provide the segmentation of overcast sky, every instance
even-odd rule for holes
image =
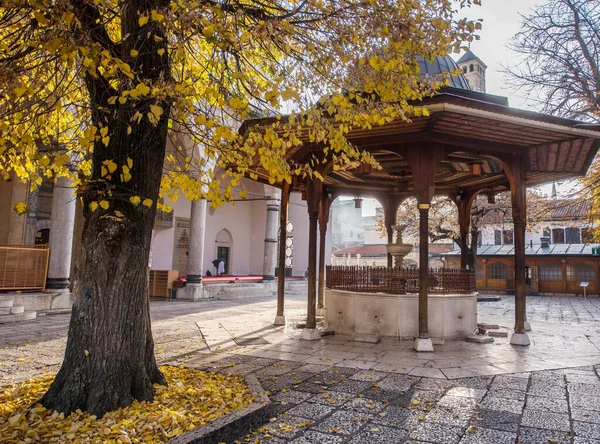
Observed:
[[[481,38],[471,44],[471,49],[488,67],[486,74],[487,92],[495,95],[508,96],[511,107],[527,108],[524,99],[505,87],[504,76],[501,71],[503,64],[515,64],[518,60],[513,52],[507,48],[508,41],[520,30],[521,22],[521,14],[527,15],[536,5],[543,4],[544,0],[482,0],[482,7],[475,6],[462,10],[462,14],[471,19],[483,18],[483,22],[480,34]],[[453,57],[457,59],[455,53]]]
[[[520,30],[522,18],[520,14],[527,15],[536,5],[543,4],[545,0],[482,0],[482,6],[476,6],[463,10],[461,14],[471,19],[483,18],[483,22],[480,34],[481,38],[471,44],[471,49],[488,67],[486,74],[486,87],[488,93],[508,97],[510,106],[512,107],[528,109],[525,99],[506,87],[502,70],[502,65],[518,63],[518,59],[512,51],[507,48],[508,41]],[[363,216],[375,216],[376,201],[372,199],[363,199]],[[550,193],[551,185],[543,187],[542,192]],[[457,60],[462,54],[452,54],[453,59]],[[561,187],[557,186],[559,193]]]

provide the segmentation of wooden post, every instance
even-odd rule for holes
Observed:
[[[274,325],[285,325],[286,323],[284,305],[285,283],[285,256],[287,236],[287,228],[288,206],[289,198],[291,191],[290,184],[284,181],[282,189],[280,207],[279,241],[278,276],[277,310]]]
[[[318,286],[318,300],[317,307],[319,315],[324,315],[325,306],[324,301],[325,270],[326,254],[325,250],[326,246],[326,236],[330,210],[331,198],[325,195],[323,195],[321,202],[319,216],[319,230],[320,234],[319,253],[319,263]]]
[[[525,274],[525,240],[526,218],[526,200],[525,171],[524,160],[520,157],[515,156],[510,163],[507,173],[509,177],[511,192],[512,209],[514,228],[515,266],[514,270],[515,274],[515,324],[514,333],[511,339],[510,343],[516,345],[529,345],[530,341],[525,328],[526,315]]]
[[[461,254],[460,263],[460,269],[467,269],[469,264],[468,255],[468,236],[470,225],[470,214],[471,204],[470,199],[464,198],[457,202],[459,223],[460,243]]]
[[[301,338],[307,340],[315,340],[320,338],[320,334],[316,327],[316,304],[317,244],[317,239],[318,217],[322,191],[322,183],[317,179],[312,179],[307,182],[307,206],[309,217],[309,238],[308,261],[308,301],[306,327],[302,333]]]
[[[419,203],[419,252],[419,335],[419,339],[429,339],[428,328],[428,241],[428,219],[429,203]]]
[[[420,218],[419,261],[419,302],[418,306],[419,320],[418,336],[415,341],[414,350],[424,352],[433,351],[433,345],[428,332],[428,273],[429,269],[428,258],[428,243],[429,239],[428,214],[431,200],[435,193],[435,172],[445,155],[443,147],[434,145],[430,149],[412,150],[403,154],[409,163],[414,180]]]
[[[388,194],[386,200],[382,199],[383,203],[384,213],[384,224],[386,228],[387,236],[387,243],[389,244],[393,243],[393,226],[396,226],[397,213],[399,206],[402,201],[402,197],[390,194]],[[389,252],[387,255],[387,267],[390,268],[394,267],[393,261],[393,257]]]

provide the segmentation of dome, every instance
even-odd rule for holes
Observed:
[[[447,55],[445,56],[436,56],[434,60],[430,61],[422,57],[418,57],[418,62],[421,74],[422,75],[428,75],[435,78],[440,74],[446,72],[450,72],[453,70],[461,70],[451,56]],[[451,76],[449,86],[455,88],[471,90],[465,77],[462,73],[455,76]]]

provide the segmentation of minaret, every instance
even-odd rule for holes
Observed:
[[[553,181],[552,186],[551,197],[554,201],[557,197],[557,193],[555,184]]]
[[[488,66],[469,49],[457,62],[457,64],[462,70],[472,90],[484,93],[486,92],[486,86],[485,73]]]

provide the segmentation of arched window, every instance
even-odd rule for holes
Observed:
[[[222,229],[217,235],[215,240],[216,246],[216,261],[224,261],[224,274],[231,274],[232,251],[233,245],[233,239],[231,233],[226,229]],[[218,273],[218,267],[217,270]]]
[[[471,64],[469,66],[469,72],[473,72],[474,70],[474,66],[475,65]]]
[[[539,266],[539,281],[562,281],[562,266],[557,264],[543,264]]]
[[[580,263],[576,263],[568,265],[567,270],[567,280],[571,281],[582,282],[594,282],[595,278],[595,271],[593,266],[588,264]]]
[[[565,230],[561,228],[554,228],[556,229],[552,229],[552,243],[555,244],[565,243]]]
[[[580,228],[570,227],[565,230],[566,243],[570,244],[575,243],[581,243]]]
[[[482,264],[478,262],[477,261],[475,267],[476,275],[476,279],[483,279],[484,277],[484,272]]]
[[[463,68],[463,73],[467,74],[465,73],[467,73],[467,68],[465,65]]]
[[[499,262],[495,262],[488,265],[487,270],[488,279],[507,279],[507,268],[506,264]]]

